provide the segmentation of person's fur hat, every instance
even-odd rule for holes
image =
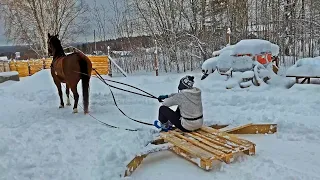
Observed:
[[[189,89],[193,87],[194,81],[194,76],[190,76],[188,75],[182,78],[181,79],[179,83],[178,89],[181,90],[185,89]]]

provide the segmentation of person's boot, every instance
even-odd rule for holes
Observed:
[[[160,121],[156,120],[154,122],[154,126],[158,128],[159,130],[160,128],[162,132],[163,131],[168,132],[168,130],[171,130],[172,126],[171,122],[169,121],[168,121],[165,123],[161,123]],[[160,126],[159,124],[160,122]]]

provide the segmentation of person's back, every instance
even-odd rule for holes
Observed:
[[[202,127],[203,123],[203,110],[201,96],[201,91],[199,88],[193,87],[193,83],[194,76],[186,76],[180,80],[180,83],[178,88],[180,91],[179,93],[175,93],[168,95],[159,96],[160,100],[164,99],[163,106],[160,107],[159,112],[159,119],[165,126],[167,122],[170,122],[183,131],[193,131],[198,129]],[[178,105],[178,108],[176,112],[174,112],[167,107]]]

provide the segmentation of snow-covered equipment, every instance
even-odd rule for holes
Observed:
[[[268,41],[260,39],[246,39],[240,41],[234,45],[229,45],[219,51],[215,51],[213,54],[215,57],[209,59],[204,62],[202,68],[203,75],[201,80],[204,80],[208,75],[212,73],[216,70],[219,74],[228,76],[227,81],[232,76],[232,72],[240,72],[244,73],[250,71],[254,73],[254,76],[250,82],[245,79],[241,82],[239,82],[240,87],[244,88],[249,87],[253,84],[258,86],[263,83],[267,83],[267,81],[271,79],[271,74],[270,70],[277,74],[278,68],[273,62],[276,60],[279,53],[279,46]],[[226,88],[232,88],[231,85]]]

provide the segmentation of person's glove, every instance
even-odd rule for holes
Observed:
[[[161,95],[157,98],[159,102],[163,102],[163,98],[164,99],[168,98],[168,95]]]

